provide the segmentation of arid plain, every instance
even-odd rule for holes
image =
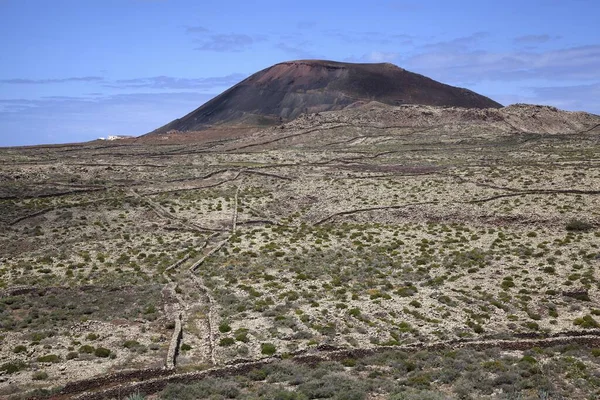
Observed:
[[[0,149],[0,371],[0,396],[25,397],[35,395],[118,397],[140,392],[161,392],[134,382],[212,371],[265,359],[268,365],[226,374],[215,387],[236,385],[238,398],[333,398],[337,394],[307,394],[301,387],[332,373],[356,398],[541,398],[597,398],[600,394],[600,139],[600,117],[539,106],[518,105],[496,109],[470,109],[424,106],[391,106],[374,102],[350,109],[307,114],[272,128],[234,131],[227,136],[172,131],[147,138],[99,141],[82,144]],[[273,377],[272,369],[293,370],[294,360],[314,356],[312,367],[327,372],[299,383]],[[163,398],[185,398],[182,387],[168,386]],[[463,361],[448,368],[459,375],[446,376],[444,360]],[[116,383],[93,380],[111,374],[122,377]],[[144,375],[127,377],[125,371],[149,371]],[[275,397],[276,389],[299,397]],[[368,357],[351,351],[368,350]]]

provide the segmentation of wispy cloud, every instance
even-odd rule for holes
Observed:
[[[187,26],[186,29],[186,33],[190,34],[205,33],[210,32],[210,30],[202,26]]]
[[[402,60],[408,68],[417,69],[420,73],[430,74],[440,79],[455,82],[469,82],[487,80],[514,81],[533,79],[594,81],[600,79],[600,45],[592,45],[545,51],[492,52],[481,50],[449,51],[426,51]]]
[[[550,41],[554,39],[559,39],[559,36],[553,37],[547,34],[542,34],[538,35],[527,35],[521,36],[514,38],[513,43],[521,45],[531,45],[542,44]]]
[[[194,89],[211,90],[226,86],[231,86],[237,83],[247,76],[244,74],[238,73],[220,77],[196,78],[180,78],[165,76],[150,77],[119,80],[102,85],[106,87],[122,89],[127,88],[169,89]]]
[[[357,31],[327,30],[322,33],[328,37],[331,37],[346,43],[365,43],[374,44],[407,45],[412,44],[414,37],[410,35],[402,33],[396,33],[392,34],[375,31]]]
[[[27,85],[50,84],[56,83],[77,82],[100,82],[104,80],[104,77],[92,76],[85,76],[83,77],[71,77],[65,78],[43,79],[24,79],[20,78],[10,79],[4,79],[0,80],[0,84],[8,84]]]
[[[433,43],[426,44],[420,47],[421,49],[431,51],[463,51],[469,49],[476,44],[477,44],[482,40],[489,37],[491,35],[487,32],[477,32],[470,35],[456,38],[446,41],[441,41]]]
[[[243,33],[239,33],[235,32],[231,33],[216,32],[201,25],[186,26],[184,31],[188,34],[193,36],[196,44],[195,50],[201,51],[222,52],[240,52],[249,48],[254,44],[258,42],[265,41],[267,37],[264,35],[251,35]]]
[[[110,80],[100,77],[77,77],[50,79],[32,79],[24,78],[0,80],[0,84],[25,85],[33,85],[56,84],[72,82],[95,83],[100,83],[103,87],[115,89],[141,89],[145,88],[149,89],[174,90],[186,89],[203,90],[213,90],[231,86],[237,83],[246,77],[246,74],[235,73],[224,76],[200,78],[184,78],[165,76],[145,77],[128,79]],[[95,92],[90,95],[99,95],[100,93]]]
[[[319,58],[315,54],[306,48],[309,43],[305,42],[296,45],[292,45],[285,42],[280,42],[275,45],[275,47],[282,51],[291,55],[296,58],[303,59]]]
[[[247,49],[252,45],[257,42],[264,40],[264,37],[256,36],[251,36],[244,34],[238,34],[234,33],[232,34],[215,34],[198,40],[199,44],[195,49],[201,51],[228,52],[240,52]]]

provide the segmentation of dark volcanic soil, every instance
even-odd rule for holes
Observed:
[[[410,72],[389,63],[373,64],[357,64],[315,60],[306,60],[280,63],[256,73],[187,115],[156,130],[150,134],[163,134],[172,130],[183,132],[204,130],[209,127],[222,124],[232,125],[263,126],[291,120],[303,113],[311,113],[343,109],[353,105],[371,101],[376,101],[390,105],[413,104],[475,108],[500,108],[500,104],[488,98],[466,89],[446,85],[421,75]]]

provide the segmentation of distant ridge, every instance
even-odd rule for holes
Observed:
[[[280,63],[255,73],[185,116],[157,129],[149,134],[162,134],[172,131],[186,132],[197,131],[224,125],[249,127],[270,125],[292,120],[303,113],[312,113],[342,109],[372,101],[391,105],[412,104],[474,108],[501,108],[501,104],[467,89],[455,87],[438,82],[422,75],[410,72],[389,63],[367,64],[347,63],[319,60],[299,60]]]

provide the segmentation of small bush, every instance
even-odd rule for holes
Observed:
[[[1,365],[0,366],[0,371],[10,374],[15,373],[22,370],[26,368],[27,366],[24,362],[19,360],[20,361],[13,361],[5,363]]]
[[[261,346],[261,353],[265,355],[272,355],[276,353],[276,348],[273,344],[269,343],[262,343]]]
[[[221,338],[219,342],[219,345],[225,347],[233,345],[235,342],[235,340],[233,338],[229,337],[224,337],[226,338]]]
[[[259,369],[254,369],[250,371],[247,375],[248,378],[254,381],[263,381],[267,378],[268,374],[266,370],[261,368]]]
[[[536,364],[537,362],[537,361],[534,357],[529,355],[526,355],[521,358],[521,362],[524,362],[530,364]]]
[[[219,331],[222,333],[226,333],[231,331],[231,328],[227,322],[222,322],[219,326]]]
[[[186,343],[183,343],[181,346],[181,350],[183,351],[187,351],[191,350],[192,346]]]
[[[37,362],[57,363],[61,360],[59,356],[55,354],[49,354],[47,355],[41,356],[37,358]]]
[[[523,325],[529,329],[534,330],[539,330],[539,324],[536,322],[532,321],[528,321],[523,324]]]
[[[44,371],[37,371],[32,375],[32,379],[35,380],[44,380],[48,378],[48,374]]]
[[[152,303],[145,308],[143,313],[147,315],[148,314],[153,314],[157,312],[156,308]]]
[[[356,363],[356,359],[350,358],[349,358],[342,360],[340,363],[346,367],[355,367],[357,362]]]
[[[504,278],[504,279],[501,284],[501,287],[506,290],[510,288],[515,287],[515,285],[514,281],[510,278]]]
[[[576,232],[583,232],[591,230],[593,227],[593,225],[587,222],[581,220],[575,219],[571,219],[566,225],[566,229],[567,231]]]
[[[95,349],[94,354],[96,357],[105,358],[109,357],[111,353],[111,352],[109,349],[101,347],[99,347]]]
[[[26,351],[27,350],[26,346],[22,345],[17,345],[13,350],[14,353],[21,353]]]
[[[416,287],[412,285],[402,287],[398,289],[395,293],[400,296],[403,297],[408,297],[412,296],[417,293],[418,293],[418,291]]]
[[[128,349],[133,349],[139,346],[140,345],[139,342],[138,342],[134,340],[128,340],[124,342],[123,347],[127,348]]]
[[[582,328],[591,329],[600,327],[600,326],[596,320],[590,315],[587,315],[581,318],[576,318],[573,323],[574,325],[579,326]]]
[[[84,345],[79,348],[79,353],[90,354],[94,353],[94,347],[89,345]]]
[[[348,312],[351,316],[355,317],[359,317],[361,313],[360,309],[358,308],[353,308],[348,311]]]
[[[248,330],[244,328],[241,328],[235,331],[235,340],[241,342],[247,343],[250,340],[247,335],[248,335]]]

